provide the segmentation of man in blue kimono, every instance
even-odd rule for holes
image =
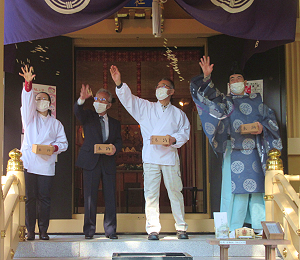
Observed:
[[[211,80],[211,75],[214,64],[210,64],[210,58],[203,56],[200,61],[199,64],[204,74],[194,77],[191,81],[190,87],[192,96],[197,108],[203,127],[203,129],[214,151],[224,153],[222,171],[221,212],[227,212],[227,215],[230,231],[243,227],[244,223],[250,223],[257,234],[262,232],[261,221],[265,221],[264,187],[264,183],[267,154],[271,148],[282,149],[282,145],[274,112],[263,103],[260,94],[249,94],[245,93],[246,82],[243,75],[243,72],[236,67],[230,74],[228,86],[228,93],[226,96],[216,88]],[[257,121],[258,129],[256,132],[249,134],[241,134],[241,125],[253,123]]]

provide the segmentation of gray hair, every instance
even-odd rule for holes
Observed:
[[[171,89],[175,89],[175,85],[174,82],[169,78],[166,77],[162,78],[159,82],[163,80],[165,80],[169,82],[170,84]]]
[[[98,93],[102,93],[103,92],[108,94],[109,96],[108,102],[111,103],[112,103],[113,97],[110,91],[109,91],[106,89],[102,88],[98,90],[96,94],[97,96]]]

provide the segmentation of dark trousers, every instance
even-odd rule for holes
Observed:
[[[35,232],[36,217],[38,221],[39,232],[47,232],[49,224],[50,214],[50,205],[51,203],[50,192],[54,176],[47,176],[29,173],[25,168],[24,172],[25,180],[25,191],[26,195],[25,210],[25,224],[28,232]]]
[[[102,180],[102,186],[105,204],[104,223],[103,223],[106,236],[116,233],[116,196],[115,194],[116,178],[115,174],[108,174],[104,172],[101,165],[101,161],[99,160],[96,166],[93,170],[83,170],[84,196],[84,204],[85,210],[83,231],[86,236],[93,236],[96,231],[96,223],[97,205],[98,191],[99,187],[100,179]]]

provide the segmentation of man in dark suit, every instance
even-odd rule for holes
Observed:
[[[99,184],[101,179],[102,183],[105,205],[104,223],[105,237],[112,239],[117,239],[116,230],[116,197],[115,193],[116,179],[116,166],[115,157],[116,153],[120,151],[122,147],[121,130],[120,122],[113,118],[107,115],[107,110],[112,106],[112,95],[107,89],[101,89],[97,92],[93,103],[95,110],[83,109],[83,105],[86,99],[92,96],[91,90],[88,85],[82,85],[80,96],[74,106],[74,111],[77,118],[83,126],[84,136],[84,142],[81,148],[77,159],[76,166],[83,168],[84,198],[85,213],[84,220],[84,225],[83,229],[86,239],[92,239],[96,230],[97,201]],[[112,144],[112,152],[104,154],[94,154],[94,144]]]

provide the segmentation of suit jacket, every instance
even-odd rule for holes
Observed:
[[[115,158],[116,154],[120,151],[122,147],[121,130],[121,126],[119,121],[109,116],[108,115],[109,131],[109,135],[107,140],[103,142],[101,126],[99,115],[94,111],[88,109],[86,110],[82,109],[84,105],[78,105],[76,100],[74,107],[75,116],[76,116],[83,126],[84,134],[84,142],[81,148],[77,159],[76,166],[80,167],[87,170],[93,170],[95,167],[99,159],[101,160],[102,169],[108,174],[116,174],[116,165]],[[113,144],[116,148],[116,152],[114,155],[110,156],[103,154],[94,154],[94,144],[104,144]]]

